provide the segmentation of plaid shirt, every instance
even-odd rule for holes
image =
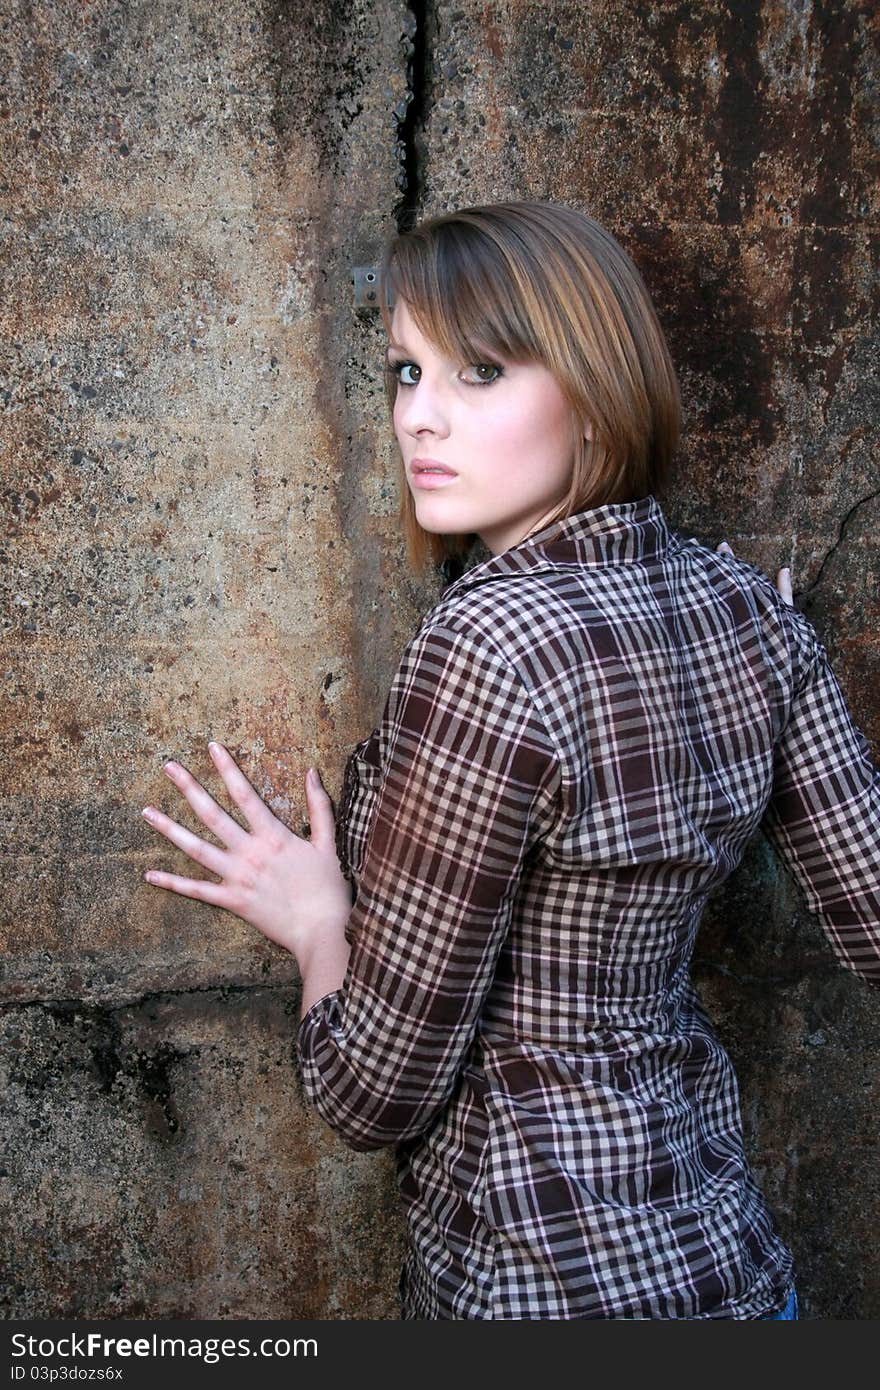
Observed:
[[[297,1036],[307,1097],[350,1146],[364,1150],[395,1144],[408,1221],[408,1251],[400,1283],[405,1319],[756,1318],[785,1305],[793,1265],[744,1157],[736,1077],[689,980],[689,962],[705,900],[736,867],[749,840],[762,825],[806,894],[841,962],[866,978],[880,978],[880,777],[813,628],[755,567],[672,532],[655,497],[581,511],[472,568],[447,587],[405,650],[378,728],[356,746],[346,767],[337,821],[340,860],[358,890],[346,932],[353,948],[343,988],[315,1002]]]

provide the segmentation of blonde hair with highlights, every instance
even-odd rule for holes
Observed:
[[[663,489],[668,480],[680,430],[680,397],[672,361],[652,302],[637,267],[612,235],[586,214],[568,206],[539,201],[517,201],[470,207],[432,217],[391,238],[384,249],[380,273],[381,312],[389,338],[394,301],[403,298],[421,333],[449,358],[466,366],[495,353],[512,361],[540,363],[551,372],[572,409],[575,456],[569,493],[543,525],[583,510],[613,502],[631,501]],[[401,469],[401,521],[413,570],[466,553],[475,536],[427,533],[417,522],[411,493]],[[397,392],[397,377],[389,369],[385,388],[392,412]]]

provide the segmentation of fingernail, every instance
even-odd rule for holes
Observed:
[[[312,786],[316,786],[320,784],[320,779],[316,769],[313,767],[309,767],[307,774],[307,779]]]
[[[143,808],[142,813],[143,816],[148,819],[151,819],[155,816],[156,812],[154,808],[149,806]]]
[[[209,750],[213,753],[217,752],[218,750],[222,750],[222,745],[215,741],[209,741],[208,746]]]

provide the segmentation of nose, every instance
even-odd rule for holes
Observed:
[[[398,431],[416,437],[426,434],[447,437],[450,425],[448,402],[439,384],[424,376],[412,387],[398,387],[394,413],[395,425]]]

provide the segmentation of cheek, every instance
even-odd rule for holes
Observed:
[[[513,467],[515,458],[521,457],[526,470],[538,463],[551,466],[558,461],[561,465],[570,455],[573,436],[568,405],[539,395],[498,413],[493,423],[491,437],[498,449],[509,451],[508,460]]]
[[[399,442],[401,440],[402,432],[401,409],[401,399],[399,389],[393,408],[392,417],[392,422],[393,430]]]
[[[540,436],[540,423],[525,403],[519,402],[501,406],[482,419],[476,422],[475,431],[495,453],[513,450],[517,453],[531,453]]]

